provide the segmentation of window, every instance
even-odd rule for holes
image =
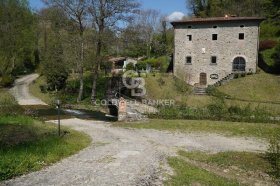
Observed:
[[[186,59],[186,64],[192,64],[192,57],[191,56],[187,56]]]
[[[212,34],[212,40],[217,40],[218,38],[218,34]]]
[[[192,41],[192,35],[187,35],[187,37],[188,41]]]
[[[217,28],[219,26],[214,25],[213,28]]]
[[[217,64],[217,57],[216,56],[212,56],[211,59],[211,64]]]
[[[233,71],[236,72],[245,72],[246,68],[246,60],[242,57],[236,57],[233,62]]]
[[[239,33],[239,40],[244,40],[245,36],[244,33]]]

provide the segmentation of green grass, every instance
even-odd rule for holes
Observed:
[[[9,114],[13,114],[20,113],[22,110],[20,106],[18,104],[16,100],[8,91],[4,89],[0,89],[0,116],[2,115]]]
[[[31,118],[23,116],[2,116],[0,119],[0,180],[5,180],[30,172],[39,170],[44,167],[76,153],[89,145],[91,141],[89,137],[83,133],[78,132],[67,128],[62,127],[62,131],[67,131],[64,136],[59,137],[57,133],[57,127],[52,124],[48,124],[37,121],[35,121]]]
[[[235,166],[245,171],[253,171],[270,172],[271,170],[271,166],[265,154],[254,153],[250,152],[222,152],[214,154],[210,154],[203,152],[192,152],[180,151],[177,153],[182,156],[195,161],[202,162],[209,164],[213,164],[223,168],[223,169],[228,168],[232,167],[230,166]]]
[[[172,178],[166,182],[166,185],[178,186],[187,185],[213,185],[226,186],[230,186],[241,185],[235,180],[231,180],[224,178],[200,168],[187,163],[183,160],[182,160],[178,158],[172,157],[168,159],[168,161],[169,165],[174,169],[175,173],[175,175],[170,177]]]
[[[151,75],[147,75],[149,76],[145,79],[145,87],[147,90],[146,98],[151,99],[175,99],[176,102],[185,102],[187,101],[187,97],[191,92],[191,87],[189,86],[184,82],[168,74],[155,74],[155,76]]]
[[[269,102],[276,102],[280,103],[280,96],[279,92],[280,84],[280,77],[262,72],[261,73],[244,77],[244,78],[235,79],[223,86],[219,87],[218,86],[218,90],[234,98],[250,101]]]
[[[133,123],[135,124],[127,123],[120,123],[115,126],[119,127],[123,127],[143,129],[149,129],[166,130],[170,131],[189,132],[198,132],[217,133],[232,136],[247,136],[263,138],[269,138],[274,133],[280,133],[280,125],[278,124],[249,123],[237,122],[214,121],[202,120],[150,120],[149,122],[143,123]]]

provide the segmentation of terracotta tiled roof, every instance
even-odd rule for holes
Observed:
[[[174,25],[182,24],[197,23],[215,22],[219,22],[236,21],[255,21],[260,22],[264,20],[264,18],[256,17],[213,17],[209,18],[194,18],[171,22],[171,23],[174,27]]]

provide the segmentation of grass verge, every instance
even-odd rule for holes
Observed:
[[[212,164],[225,168],[229,168],[233,166],[237,167],[245,171],[255,171],[270,172],[271,170],[271,166],[265,154],[254,153],[250,152],[222,152],[214,154],[210,154],[203,152],[193,152],[179,151],[178,154],[182,156],[190,159],[195,161],[207,163]]]
[[[198,167],[192,165],[186,162],[185,161],[175,157],[172,157],[168,159],[168,161],[169,165],[174,169],[175,173],[175,175],[170,177],[172,178],[166,182],[166,185],[178,186],[185,185],[211,185],[230,186],[241,185],[235,180],[230,180],[222,177]]]
[[[260,153],[246,152],[229,152],[209,153],[197,151],[188,152],[180,150],[178,154],[181,159],[191,164],[204,169],[211,172],[228,179],[236,179],[240,183],[248,185],[277,185],[278,181],[274,171],[270,160],[267,154]]]
[[[58,138],[57,131],[57,127],[51,124],[47,124],[37,121],[35,121],[31,118],[24,116],[1,116],[0,119],[0,180],[5,180],[34,171],[40,170],[42,168],[76,153],[90,144],[91,140],[88,136],[83,133],[62,127],[62,131],[68,131],[62,136]]]
[[[280,128],[279,124],[248,123],[238,122],[213,121],[203,120],[159,120],[155,119],[148,122],[142,123],[119,123],[115,126],[122,127],[134,128],[143,129],[149,129],[166,130],[170,131],[189,132],[202,132],[215,133],[232,136],[247,136],[265,138],[269,139],[273,133],[280,133]]]

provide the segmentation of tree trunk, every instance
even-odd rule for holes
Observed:
[[[103,45],[103,35],[105,28],[104,10],[102,6],[100,8],[101,16],[100,21],[98,25],[98,36],[96,52],[96,65],[94,67],[93,74],[93,78],[92,91],[91,98],[92,104],[96,99],[96,92],[97,92],[96,88],[98,77],[99,72],[100,70],[100,66],[102,58],[101,57],[101,53]]]
[[[91,100],[93,103],[96,99],[96,88],[98,77],[98,75],[100,67],[101,60],[101,56],[102,42],[100,37],[98,40],[97,46],[96,57],[96,64],[93,71],[93,80],[92,89]]]
[[[79,92],[77,99],[77,102],[80,102],[82,100],[84,88],[84,82],[83,77],[84,71],[83,67],[84,55],[84,44],[83,35],[82,31],[80,36],[81,42],[81,52],[79,66],[78,68],[79,72],[79,79],[80,83]]]

